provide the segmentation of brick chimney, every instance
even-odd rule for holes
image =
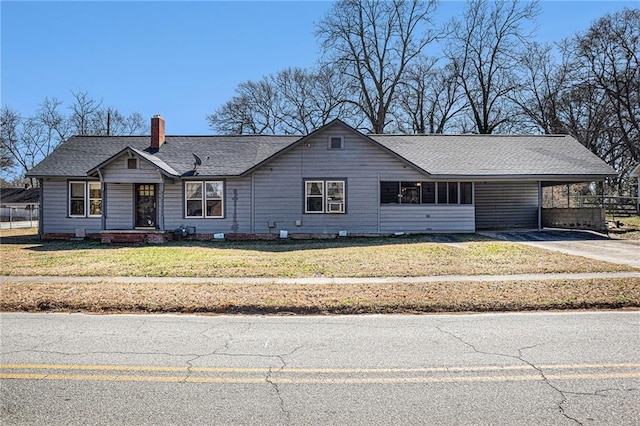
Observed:
[[[161,115],[154,115],[151,119],[151,139],[150,148],[158,150],[162,146],[165,141],[165,123]]]

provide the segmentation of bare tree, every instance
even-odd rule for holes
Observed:
[[[150,133],[150,128],[149,121],[143,117],[141,113],[137,112],[133,112],[126,116],[125,117],[121,129],[118,134],[121,135],[141,135]]]
[[[118,136],[123,135],[138,135],[148,133],[149,126],[142,116],[138,112],[127,115],[123,115],[117,108],[111,107],[106,107],[98,110],[90,116],[90,121],[88,130],[88,134],[95,135]]]
[[[432,25],[431,16],[435,9],[435,0],[420,1],[414,0],[395,0],[389,1],[367,0],[342,0],[335,3],[329,12],[318,24],[316,33],[321,42],[325,61],[337,67],[349,83],[352,96],[346,99],[360,109],[369,122],[371,132],[382,134],[389,123],[389,116],[397,99],[396,92],[407,67],[419,56],[426,46],[435,40],[438,36]]]
[[[248,97],[240,94],[237,95],[220,107],[213,113],[206,116],[210,128],[218,133],[227,134],[257,134],[259,131],[254,123],[252,107]]]
[[[41,125],[36,118],[32,117],[25,119],[21,118],[18,112],[8,107],[4,107],[1,112],[1,123],[0,142],[2,149],[2,157],[7,158],[6,165],[2,172],[5,177],[20,177],[30,169],[48,154],[48,141],[46,129]],[[16,172],[12,173],[11,166],[19,168],[20,172]]]
[[[577,36],[574,43],[577,58],[584,66],[583,77],[590,82],[594,90],[600,90],[606,95],[615,124],[619,131],[620,141],[627,149],[634,161],[640,161],[640,9],[627,9],[614,14],[608,14],[594,23],[585,34]]]
[[[584,108],[589,114],[582,114],[583,118],[598,117],[588,139],[579,139],[621,174],[613,182],[618,193],[626,193],[630,191],[631,181],[629,174],[640,160],[640,9],[624,9],[623,11],[606,15],[595,22],[584,33],[578,34],[566,43],[565,51],[572,65],[575,69],[576,88],[571,89],[573,94],[578,93],[583,101],[590,100],[590,104]]]
[[[521,55],[520,60],[524,71],[521,78],[522,84],[520,90],[509,95],[511,99],[519,108],[524,118],[524,122],[530,123],[529,128],[534,131],[540,131],[546,134],[556,134],[568,132],[569,127],[566,121],[567,117],[563,108],[568,107],[572,102],[567,102],[569,94],[575,82],[575,74],[572,64],[566,58],[562,58],[562,62],[558,62],[555,58],[555,53],[551,45],[542,45],[538,43],[530,43],[526,51]]]
[[[62,103],[58,98],[54,97],[50,98],[46,97],[37,110],[35,117],[47,130],[48,134],[48,138],[51,142],[51,143],[47,150],[51,150],[70,136],[70,124],[68,119],[64,116],[60,110]]]
[[[522,26],[526,21],[533,21],[538,13],[538,1],[520,2],[516,0],[504,1],[497,0],[490,4],[488,0],[470,0],[468,7],[462,19],[454,20],[451,27],[452,36],[446,50],[446,54],[450,59],[467,98],[474,123],[476,132],[482,134],[492,134],[514,116],[509,97],[518,89],[520,84],[515,73],[522,50],[529,35]]]
[[[422,58],[417,62],[409,66],[403,79],[400,83],[398,92],[399,106],[395,114],[398,124],[398,128],[401,132],[441,134],[452,128],[452,120],[466,108],[466,99],[456,76],[453,72],[451,66],[439,67],[437,58]]]
[[[236,89],[236,95],[215,112],[207,116],[210,127],[219,133],[244,134],[307,134],[327,123],[337,117],[348,120],[353,114],[341,99],[345,96],[346,88],[336,71],[327,67],[314,70],[308,70],[297,68],[288,68],[273,75],[264,76],[259,82],[248,81],[240,84]]]
[[[74,102],[70,108],[71,114],[67,116],[63,114],[61,101],[54,97],[44,99],[33,116],[23,117],[7,105],[0,110],[1,127],[0,134],[0,161],[2,178],[7,181],[17,181],[29,170],[48,155],[61,143],[74,133],[86,135],[107,135],[107,121],[110,121],[110,135],[130,135],[148,133],[148,125],[139,113],[135,112],[129,115],[124,115],[114,108],[100,108],[101,102],[97,102],[85,92],[73,92]]]
[[[18,112],[8,107],[3,107],[0,111],[0,167],[4,173],[5,173],[16,164],[15,153],[15,147],[17,143],[18,135],[17,134],[21,119]]]
[[[72,132],[77,135],[90,135],[92,122],[95,120],[95,115],[100,109],[102,101],[97,101],[90,96],[86,91],[79,91],[75,92],[71,91],[74,100],[73,104],[69,107],[72,113],[69,119],[72,128]]]
[[[280,103],[278,89],[271,83],[270,78],[266,77],[257,82],[249,81],[241,83],[236,89],[236,95],[214,113],[206,116],[211,128],[221,133],[244,134],[275,134],[280,127]]]

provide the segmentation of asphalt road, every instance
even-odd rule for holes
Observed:
[[[280,317],[240,316],[107,316],[72,314],[1,314],[0,424],[15,424],[130,424],[471,424],[638,425],[640,421],[640,312],[597,312],[396,316]]]

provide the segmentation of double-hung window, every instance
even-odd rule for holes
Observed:
[[[69,196],[69,217],[100,217],[102,214],[102,187],[100,182],[71,181],[69,184],[68,192]]]
[[[345,202],[345,180],[309,180],[305,182],[305,213],[346,213]]]
[[[190,218],[224,218],[224,186],[222,181],[206,181],[202,182],[185,182],[185,217]]]
[[[88,185],[89,214],[89,216],[102,216],[102,188],[100,182],[89,182]]]

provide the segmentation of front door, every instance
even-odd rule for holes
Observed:
[[[136,194],[135,199],[136,210],[135,225],[138,228],[155,228],[157,220],[157,204],[156,185],[152,184],[138,184],[134,186]]]

